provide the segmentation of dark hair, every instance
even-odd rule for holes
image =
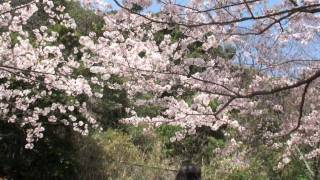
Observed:
[[[187,164],[189,165],[183,165],[180,169],[176,177],[176,180],[201,180],[201,170],[199,168],[192,164]]]

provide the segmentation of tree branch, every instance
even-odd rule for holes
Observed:
[[[30,2],[20,6],[14,8],[3,12],[0,12],[0,15],[7,14],[5,13],[10,13],[15,11],[26,7],[32,4],[36,3],[34,0]]]

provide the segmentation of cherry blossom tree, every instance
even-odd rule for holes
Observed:
[[[2,120],[12,123],[16,123],[26,130],[27,141],[26,148],[33,148],[33,142],[43,136],[43,123],[63,123],[71,126],[75,130],[87,135],[89,126],[98,127],[86,104],[93,98],[101,98],[103,87],[125,90],[134,106],[127,108],[128,116],[122,122],[131,124],[148,123],[157,126],[164,124],[183,126],[184,131],[178,132],[172,141],[180,140],[187,134],[195,134],[198,127],[206,126],[215,131],[226,127],[238,131],[237,141],[246,141],[256,129],[260,130],[264,142],[272,148],[285,150],[279,164],[279,169],[289,162],[293,151],[302,146],[308,148],[302,158],[311,159],[319,156],[319,106],[318,79],[320,75],[317,49],[320,3],[315,0],[295,1],[283,0],[278,3],[262,0],[237,0],[215,1],[193,0],[185,4],[180,4],[167,0],[157,2],[160,8],[160,12],[148,12],[148,8],[155,2],[148,0],[138,0],[114,1],[116,7],[98,1],[88,0],[82,1],[83,5],[97,10],[100,14],[104,13],[105,26],[103,36],[98,36],[93,32],[79,38],[80,49],[76,46],[72,52],[67,52],[64,44],[58,44],[59,34],[50,27],[58,25],[71,30],[77,28],[75,21],[64,10],[63,6],[55,6],[54,1],[48,0],[36,0],[14,7],[9,0],[0,4],[1,55],[1,112]],[[42,9],[48,16],[48,23],[30,31],[24,29],[32,15]],[[139,116],[135,110],[142,106],[154,106],[160,109],[157,116]],[[79,69],[89,71],[90,76],[79,73]],[[110,81],[114,77],[120,78],[121,82]],[[117,7],[116,12],[107,13]]]
[[[256,120],[261,119],[255,128],[262,128],[264,141],[272,147],[285,149],[282,161],[277,165],[281,168],[290,161],[290,157],[298,146],[309,147],[304,158],[311,159],[319,153],[317,109],[318,94],[317,89],[318,78],[320,74],[318,67],[318,54],[313,52],[317,47],[319,16],[318,18],[319,6],[318,1],[282,1],[277,4],[267,1],[190,1],[187,5],[175,3],[171,1],[160,1],[161,9],[159,13],[153,14],[142,10],[151,5],[151,1],[127,1],[121,2],[114,0],[116,4],[123,9],[116,14],[106,16],[107,31],[101,39],[103,48],[109,44],[109,51],[104,51],[99,42],[95,48],[95,54],[103,58],[94,61],[110,64],[111,72],[119,71],[119,75],[127,80],[124,86],[131,97],[138,105],[145,104],[157,104],[165,110],[157,117],[138,117],[133,109],[128,110],[133,116],[122,121],[135,124],[145,122],[157,125],[164,124],[180,125],[187,131],[177,134],[173,140],[180,140],[186,132],[191,134],[196,132],[197,127],[208,126],[214,131],[225,126],[236,129],[244,139],[250,137],[250,123],[246,123],[241,116],[250,117]],[[151,95],[152,98],[135,100],[141,93]],[[270,129],[268,124],[273,123],[271,119],[278,122]],[[185,94],[191,94],[191,100],[185,98]]]
[[[11,0],[0,4],[1,56],[1,61],[0,65],[1,73],[1,113],[2,120],[11,123],[15,123],[26,131],[26,143],[25,148],[31,149],[34,145],[34,141],[43,137],[45,129],[43,124],[53,124],[62,123],[85,135],[89,133],[89,127],[98,127],[95,118],[88,110],[86,104],[86,100],[97,95],[92,89],[92,85],[90,81],[80,73],[74,70],[81,68],[85,68],[86,65],[77,60],[77,49],[70,53],[66,48],[66,44],[61,44],[58,40],[60,34],[52,27],[61,27],[70,30],[69,35],[76,36],[72,33],[76,26],[75,21],[71,18],[69,14],[65,13],[63,5],[55,6],[53,1],[30,1],[25,4],[11,5]],[[48,21],[44,24],[31,30],[25,28],[32,16],[40,10],[48,17]]]

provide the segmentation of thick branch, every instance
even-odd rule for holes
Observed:
[[[306,84],[310,84],[313,81],[319,77],[320,77],[320,70],[315,73],[315,74],[308,78],[297,82],[291,85],[281,87],[272,89],[273,90],[268,90],[256,91],[251,93],[247,95],[242,95],[237,98],[251,98],[257,96],[264,95],[268,95],[277,93],[282,91],[291,89],[299,87]]]
[[[303,115],[303,111],[304,107],[306,94],[307,94],[308,88],[311,82],[308,82],[305,87],[303,92],[299,108],[299,115],[296,127],[291,130],[290,131],[288,134],[292,134],[290,133],[294,132],[299,129],[299,128],[301,124],[301,120]]]

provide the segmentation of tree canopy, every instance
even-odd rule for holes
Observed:
[[[262,0],[232,0],[218,1],[192,0],[185,3],[163,0],[155,2],[150,0],[114,0],[114,6],[100,0],[83,0],[78,6],[67,1],[41,0],[28,0],[24,1],[4,1],[0,3],[0,120],[18,127],[25,136],[25,148],[32,149],[38,140],[44,138],[45,130],[62,125],[66,126],[83,135],[88,135],[92,129],[102,129],[103,123],[97,121],[102,115],[103,109],[99,109],[99,103],[108,102],[107,106],[121,109],[123,114],[118,116],[121,123],[138,125],[147,124],[160,129],[166,124],[177,128],[169,139],[172,143],[207,130],[221,139],[229,138],[234,148],[247,144],[264,144],[272,151],[281,151],[282,155],[276,166],[280,170],[290,163],[297,149],[302,148],[304,153],[301,157],[305,162],[320,156],[319,137],[320,124],[319,83],[319,18],[320,6],[319,1],[313,0],[298,1],[285,0],[277,2]],[[160,12],[151,12],[149,7],[156,2]],[[77,9],[83,8],[81,12],[87,15],[81,15]]]

